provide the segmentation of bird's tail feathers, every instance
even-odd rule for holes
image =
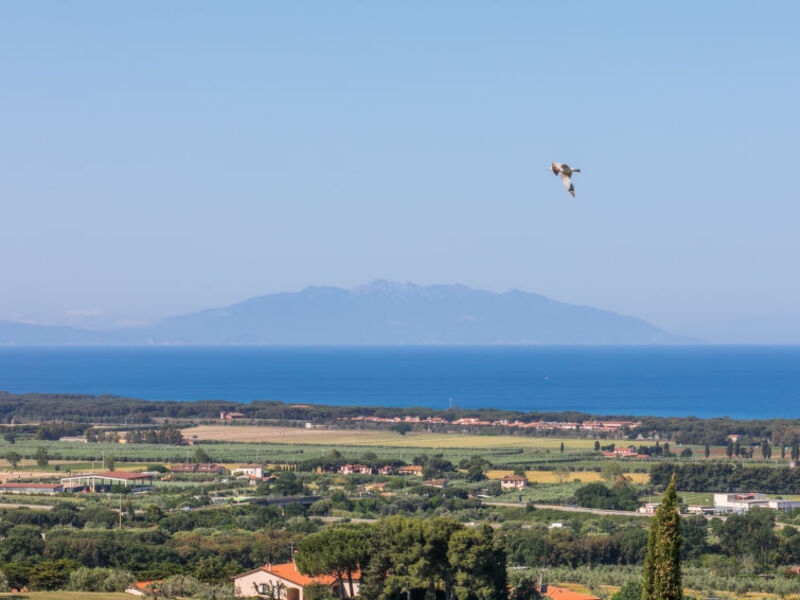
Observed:
[[[581,170],[579,169],[572,169],[572,172],[581,172]]]

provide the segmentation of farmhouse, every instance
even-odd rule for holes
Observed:
[[[263,466],[256,464],[242,464],[237,467],[231,471],[231,475],[242,475],[253,478],[258,479],[263,478]]]
[[[513,475],[507,475],[501,479],[500,484],[502,490],[522,489],[528,487],[528,481],[526,477],[512,474]]]
[[[423,485],[430,487],[433,487],[442,489],[446,488],[448,483],[446,479],[437,479],[433,480],[428,480],[423,482]]]
[[[630,447],[620,448],[616,448],[610,452],[604,451],[603,454],[606,457],[636,458],[647,458],[647,455],[639,455],[637,449],[632,446]]]
[[[323,585],[330,588],[334,596],[338,596],[339,591],[335,578],[328,575],[323,575],[312,577],[301,574],[297,568],[294,562],[278,564],[269,564],[254,570],[243,573],[233,578],[236,597],[269,597],[278,600],[304,600],[304,589],[313,585]],[[353,573],[353,588],[351,593],[349,583],[345,581],[345,596],[351,598],[358,594],[360,579],[360,571]]]
[[[18,493],[23,494],[40,493],[51,494],[63,492],[63,486],[59,484],[25,483],[5,483],[0,485],[0,493]]]

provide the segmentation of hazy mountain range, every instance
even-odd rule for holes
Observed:
[[[298,292],[278,293],[261,296],[228,306],[165,319],[147,328],[108,330],[97,330],[0,322],[0,343],[24,345],[101,345],[124,344],[236,345],[407,345],[446,344],[458,345],[527,344],[663,344],[688,342],[641,319],[594,308],[557,302],[540,295],[515,290],[499,293],[472,289],[461,285],[440,285],[424,286],[378,280],[367,285],[350,289],[335,287],[309,287]]]

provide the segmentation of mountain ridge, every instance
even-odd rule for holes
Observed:
[[[333,286],[309,286],[298,291],[260,295],[227,306],[211,308],[167,318],[147,328],[102,331],[0,322],[0,344],[103,345],[124,344],[191,345],[417,345],[660,344],[687,343],[687,339],[675,336],[639,318],[587,306],[559,302],[542,295],[514,289],[502,292],[474,289],[461,284],[427,286],[378,279],[351,289]]]

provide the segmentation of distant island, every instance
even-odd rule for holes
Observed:
[[[96,330],[5,322],[0,322],[0,344],[31,345],[262,345],[310,346],[315,345],[492,345],[587,344],[617,345],[686,343],[692,341],[671,334],[641,319],[594,308],[555,301],[538,294],[514,290],[502,293],[474,289],[461,285],[436,285],[426,286],[377,280],[367,285],[349,289],[334,287],[309,287],[297,292],[277,293],[256,297],[233,305],[165,319],[149,327],[132,329]]]

